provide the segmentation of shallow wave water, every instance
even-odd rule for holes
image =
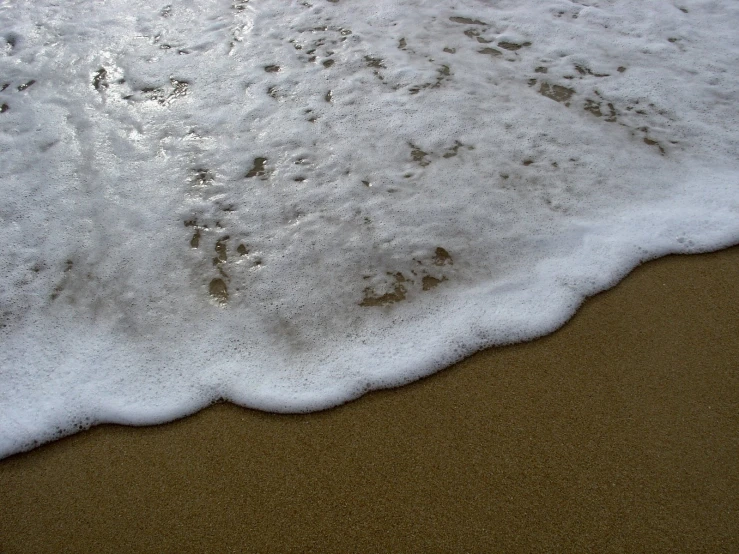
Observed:
[[[287,412],[318,410],[350,400],[371,389],[403,384],[442,368],[479,348],[529,339],[552,331],[569,318],[584,298],[614,284],[641,261],[674,252],[699,252],[739,243],[739,70],[739,4],[728,1],[480,1],[238,0],[185,1],[158,6],[136,0],[0,3],[0,241],[0,458],[100,422],[143,424],[172,420],[221,399],[264,410]]]

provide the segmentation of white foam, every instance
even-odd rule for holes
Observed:
[[[716,1],[669,2],[467,1],[184,1],[167,6],[131,0],[100,4],[40,2],[0,6],[0,94],[0,201],[2,254],[0,258],[0,457],[100,422],[157,423],[185,415],[221,398],[259,409],[284,412],[318,410],[350,400],[371,389],[406,383],[444,367],[479,348],[533,338],[558,328],[587,296],[614,284],[639,262],[672,252],[699,252],[739,243],[739,134],[735,112],[739,94],[739,4]]]

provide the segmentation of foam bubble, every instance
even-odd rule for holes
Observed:
[[[736,122],[739,5],[705,1],[686,12],[671,3],[531,1],[377,2],[188,1],[154,7],[144,2],[115,0],[90,10],[83,3],[58,6],[48,1],[0,9],[0,176],[2,180],[0,282],[0,457],[100,422],[147,424],[179,418],[221,398],[255,408],[283,412],[318,410],[344,402],[375,388],[403,384],[440,369],[479,348],[533,338],[560,327],[585,297],[614,284],[639,262],[672,252],[701,252],[739,242],[739,135]]]

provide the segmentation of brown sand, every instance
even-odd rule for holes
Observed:
[[[396,390],[377,392],[333,411],[303,416],[278,416],[221,405],[169,425],[148,428],[100,427],[0,462],[0,552],[205,552],[376,552],[495,552],[739,552],[739,246],[713,255],[666,258],[643,266],[613,290],[591,299],[563,330],[532,343],[485,351],[424,381]]]

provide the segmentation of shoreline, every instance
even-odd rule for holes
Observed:
[[[0,552],[113,551],[371,551],[677,551],[739,551],[739,465],[735,460],[739,439],[739,245],[716,253],[666,257],[641,265],[615,287],[587,300],[568,323],[552,334],[531,342],[486,350],[429,377],[397,389],[380,390],[328,411],[299,415],[276,415],[220,404],[169,424],[143,428],[103,425],[0,461],[0,486],[5,510],[0,518]]]

